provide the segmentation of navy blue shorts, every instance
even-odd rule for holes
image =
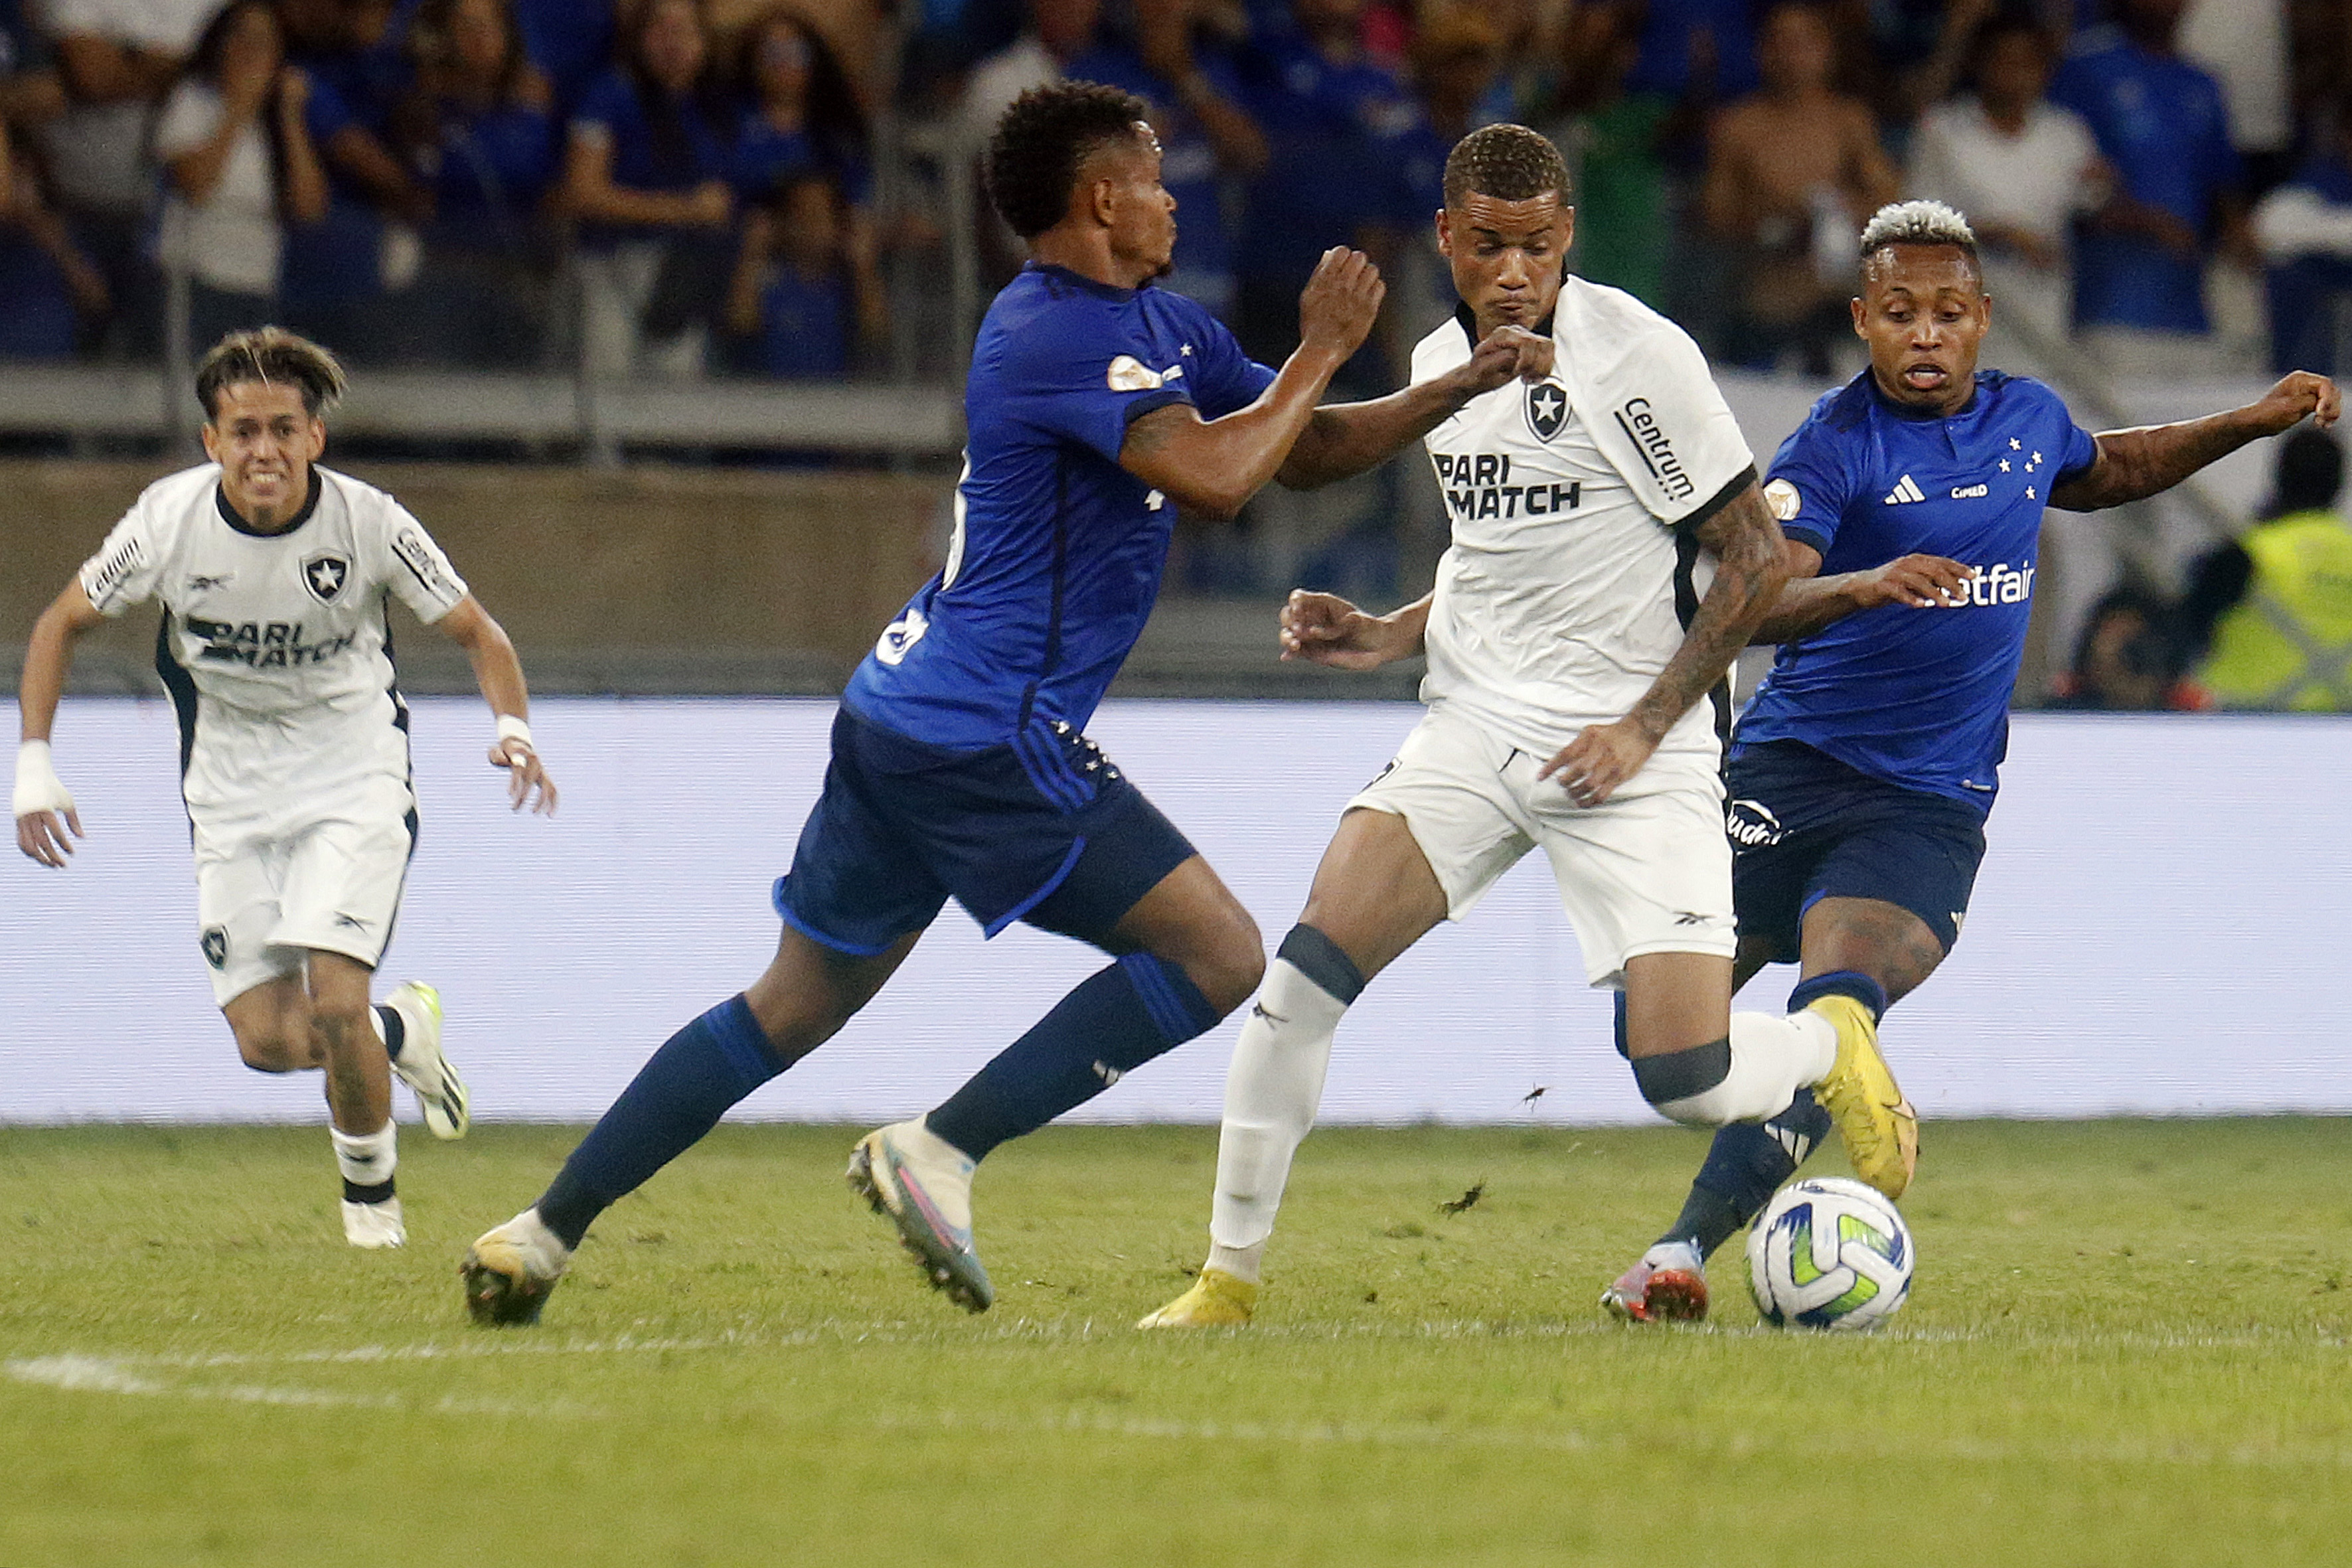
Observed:
[[[1195,851],[1184,836],[1074,726],[1039,721],[1012,742],[975,752],[942,750],[867,722],[844,709],[836,715],[824,789],[801,834],[791,869],[774,884],[774,905],[785,922],[826,947],[858,957],[877,954],[929,924],[951,896],[992,936],[1016,921],[1098,943],[1141,898]]]
[[[1879,900],[1906,909],[1926,922],[1948,953],[1957,941],[1985,847],[1982,814],[1970,803],[1895,785],[1869,776],[1800,742],[1780,741],[1747,746],[1735,755],[1727,771],[1727,826],[1734,846],[1734,901],[1739,936],[1769,940],[1772,962],[1798,962],[1801,920],[1814,902],[1828,897]]]

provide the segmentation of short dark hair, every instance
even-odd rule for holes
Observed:
[[[1523,201],[1551,192],[1565,202],[1570,195],[1570,177],[1562,156],[1551,140],[1524,125],[1506,123],[1483,127],[1460,139],[1449,153],[1444,173],[1444,200],[1451,207],[1473,192],[1503,201]]]
[[[2296,511],[2331,509],[2342,488],[2345,463],[2343,450],[2333,435],[2306,425],[2289,433],[2278,443],[2273,469],[2273,494],[2263,514],[2267,519]]]
[[[1998,10],[1979,25],[1969,40],[1966,57],[1972,66],[1979,66],[1994,45],[2011,37],[2025,37],[2046,57],[2056,56],[2059,47],[2052,30],[2029,11],[2008,8]]]
[[[1971,272],[1981,279],[1981,266],[1975,235],[1966,217],[1955,208],[1933,200],[1915,199],[1886,205],[1874,213],[1863,229],[1858,241],[1859,261],[1864,270],[1878,252],[1894,247],[1908,245],[1950,247],[1963,252]]]
[[[330,409],[343,395],[348,384],[341,365],[328,350],[279,326],[266,326],[227,334],[207,352],[196,369],[195,392],[209,419],[217,416],[216,395],[226,385],[247,382],[290,383],[299,386],[306,411],[315,418]]]
[[[1106,145],[1136,139],[1136,123],[1149,120],[1148,105],[1138,96],[1117,88],[1084,80],[1066,80],[1029,89],[1006,110],[991,139],[986,156],[987,188],[995,209],[1015,234],[1027,240],[1055,226],[1066,216],[1080,171],[1089,157]]]

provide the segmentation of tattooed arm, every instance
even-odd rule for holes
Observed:
[[[2125,504],[2162,492],[2249,442],[2284,432],[2309,416],[2321,429],[2334,424],[2341,409],[2338,390],[2327,377],[2297,371],[2283,378],[2257,403],[2194,420],[2100,433],[2096,437],[2097,457],[2091,466],[2052,489],[2049,504],[2063,510],[2085,511]]]
[[[1588,728],[1544,766],[1538,777],[1557,776],[1578,805],[1597,806],[1642,767],[1677,721],[1725,675],[1778,600],[1789,574],[1783,535],[1752,479],[1697,530],[1697,539],[1718,562],[1713,583],[1687,628],[1681,647],[1630,713],[1612,723]]]

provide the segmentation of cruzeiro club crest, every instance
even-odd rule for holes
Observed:
[[[215,925],[205,929],[202,933],[201,945],[204,955],[209,966],[217,971],[225,969],[227,953],[227,939],[225,928]]]
[[[1565,423],[1568,403],[1561,387],[1549,382],[1532,384],[1526,391],[1525,411],[1528,426],[1538,440],[1548,442],[1558,434]]]
[[[331,605],[337,601],[346,586],[352,570],[347,557],[334,553],[320,553],[305,558],[301,567],[304,583],[310,594],[322,604]]]

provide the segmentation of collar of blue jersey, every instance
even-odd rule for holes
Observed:
[[[223,488],[216,483],[215,489],[216,509],[223,521],[236,532],[257,538],[282,538],[301,529],[310,520],[318,507],[322,492],[322,479],[313,464],[310,470],[310,485],[306,500],[300,510],[284,528],[273,531],[265,531],[255,528],[238,514],[227,500]]]
[[[1463,330],[1471,347],[1475,350],[1479,341],[1475,322],[1475,313],[1466,302],[1458,301],[1454,317]],[[1554,314],[1549,313],[1530,329],[1537,336],[1550,336],[1554,329]]]
[[[1065,267],[1031,260],[1024,264],[1024,270],[1034,272],[1069,284],[1100,298],[1116,302],[1124,302],[1133,299],[1142,290],[1097,281]],[[1153,282],[1148,279],[1142,288],[1150,288]]]

